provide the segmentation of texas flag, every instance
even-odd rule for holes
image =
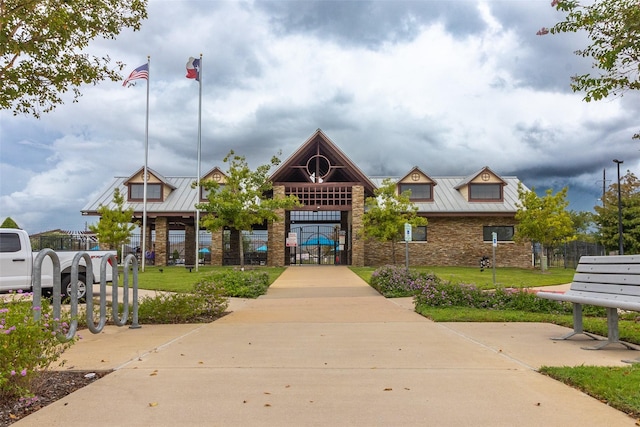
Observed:
[[[186,67],[187,72],[186,77],[190,79],[196,79],[198,82],[200,79],[200,59],[195,59],[197,58],[190,57],[187,62]]]

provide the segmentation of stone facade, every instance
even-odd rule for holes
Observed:
[[[365,202],[364,189],[363,185],[354,185],[352,188],[352,196],[351,227],[353,231],[352,236],[352,257],[351,262],[353,266],[362,266],[366,265],[366,252],[365,241],[360,232],[363,226],[363,219]]]
[[[267,265],[272,266],[283,266],[285,262],[285,235],[286,231],[285,220],[285,209],[280,209],[275,212],[282,220],[268,224],[268,245],[269,250],[267,256]],[[285,197],[285,190],[284,186],[273,186],[273,197]]]
[[[195,230],[195,225],[185,225],[185,245],[184,252],[185,265],[196,265],[196,259]]]
[[[158,217],[155,221],[156,234],[155,247],[155,264],[163,266],[167,265],[168,261],[169,234],[168,229],[168,218],[164,217]]]
[[[483,241],[483,226],[504,226],[515,225],[516,221],[513,217],[437,217],[428,219],[426,242],[409,242],[409,259],[410,265],[464,266],[477,266],[481,257],[486,256],[492,259],[492,242]],[[532,257],[531,243],[499,242],[496,251],[496,267],[517,267],[524,268],[531,267]],[[393,263],[392,244],[367,240],[365,246],[365,264],[369,266],[378,266]],[[396,264],[405,264],[405,242],[397,242],[395,247]]]
[[[218,266],[222,266],[223,254],[223,230],[212,233],[211,242],[211,265]]]

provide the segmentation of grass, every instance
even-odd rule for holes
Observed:
[[[493,283],[493,269],[487,269],[482,273],[478,267],[447,267],[427,266],[425,267],[411,267],[412,270],[428,272],[432,272],[442,279],[456,283],[475,284],[478,288],[485,289],[493,289],[497,286],[518,288],[527,287],[534,287],[565,284],[571,282],[575,271],[573,269],[555,268],[547,269],[544,274],[538,269],[530,269],[503,267],[496,268],[496,286]],[[372,273],[377,269],[372,267],[352,267],[350,269],[369,284]]]
[[[637,389],[640,382],[640,364],[634,364],[627,367],[578,366],[574,367],[541,367],[540,372],[562,382],[580,390],[596,398],[602,402],[623,412],[635,418],[640,417],[640,394]]]
[[[213,273],[228,270],[236,269],[238,267],[230,266],[221,267],[215,266],[200,266],[197,272],[194,268],[191,272],[182,266],[167,266],[163,267],[151,266],[146,266],[144,272],[138,271],[138,289],[177,292],[190,292],[195,283]],[[269,283],[271,284],[286,269],[283,267],[256,267],[255,270],[260,271],[266,271],[269,275]],[[129,280],[131,286],[132,277],[130,274]],[[119,284],[122,285],[122,273]]]

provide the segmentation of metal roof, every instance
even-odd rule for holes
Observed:
[[[165,184],[175,187],[163,202],[147,201],[147,214],[162,213],[185,213],[195,211],[195,205],[197,202],[197,190],[190,185],[195,181],[196,177],[163,177]],[[131,177],[116,177],[112,183],[107,187],[93,200],[88,203],[81,211],[84,214],[95,214],[101,205],[113,207],[112,200],[115,189],[119,188],[120,192],[126,200],[128,189],[125,184]],[[133,208],[135,212],[143,212],[143,202],[127,202],[125,207],[129,208]]]
[[[433,188],[434,201],[428,202],[416,202],[419,212],[429,214],[514,214],[517,210],[519,178],[513,176],[498,176],[504,181],[503,192],[503,201],[497,202],[468,202],[459,190],[461,183],[465,183],[469,176],[429,176],[437,184]],[[171,213],[176,214],[193,212],[197,199],[196,189],[190,186],[196,177],[163,177],[169,185],[175,187],[163,202],[147,202],[147,214]],[[131,177],[116,177],[112,183],[108,186],[92,201],[87,204],[81,211],[85,214],[95,214],[100,205],[112,207],[113,193],[117,187],[126,198],[128,189],[125,184]],[[370,181],[377,187],[381,186],[384,180],[390,178],[397,182],[403,177],[400,176],[391,176],[387,177],[369,177]],[[143,212],[143,206],[142,202],[126,202],[126,207],[132,207],[135,212]]]
[[[429,176],[437,184],[433,188],[433,201],[429,202],[415,202],[419,212],[423,213],[452,214],[463,214],[467,213],[488,214],[514,214],[518,210],[517,206],[518,198],[518,187],[519,179],[514,176],[498,176],[507,184],[503,186],[503,200],[498,202],[468,202],[459,190],[461,183],[467,182],[468,176]],[[397,182],[403,177],[395,176],[393,177],[370,177],[371,181],[379,188],[385,179],[391,179]]]

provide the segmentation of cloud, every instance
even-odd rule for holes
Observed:
[[[124,75],[145,62],[150,54],[148,165],[162,174],[189,176],[196,174],[199,84],[184,77],[187,57],[203,54],[202,114],[202,171],[223,165],[222,159],[232,148],[253,166],[266,163],[275,153],[286,159],[319,127],[367,174],[400,176],[416,165],[430,175],[465,175],[488,165],[499,174],[519,176],[526,184],[542,190],[569,185],[572,206],[590,210],[601,193],[602,170],[613,168],[611,158],[621,157],[632,171],[637,167],[639,151],[630,136],[637,131],[638,97],[634,94],[602,102],[587,103],[569,88],[570,76],[590,69],[590,63],[572,53],[587,42],[584,34],[535,36],[537,30],[562,18],[546,1],[304,1],[150,1],[149,18],[138,33],[126,30],[114,40],[96,40],[87,50],[126,63]],[[139,81],[135,87],[123,88],[118,81],[86,87],[78,103],[69,102],[38,120],[0,111],[2,130],[0,185],[0,218],[10,216],[31,233],[55,228],[83,228],[85,220],[78,211],[115,176],[128,176],[144,164],[145,150],[146,81]]]

